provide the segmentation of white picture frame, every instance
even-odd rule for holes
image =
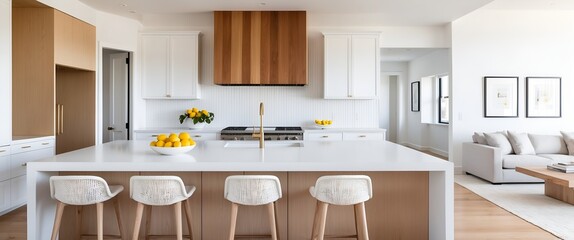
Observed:
[[[526,118],[561,118],[561,77],[526,77]]]

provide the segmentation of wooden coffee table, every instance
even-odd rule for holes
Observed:
[[[533,177],[540,178],[545,180],[545,195],[574,205],[574,173],[564,173],[543,168],[539,167],[516,167],[516,171]]]

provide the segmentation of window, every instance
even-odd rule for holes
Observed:
[[[439,76],[438,79],[438,121],[439,123],[448,124],[450,118],[449,114],[450,110],[449,88],[449,77],[447,76]]]

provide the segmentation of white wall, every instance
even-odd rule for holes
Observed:
[[[404,47],[419,46],[443,46],[447,40],[444,36],[445,29],[441,27],[417,28],[359,27],[329,27],[315,26],[313,21],[309,21],[308,37],[309,53],[309,84],[304,87],[274,87],[218,86],[213,84],[213,17],[211,13],[188,15],[148,15],[141,18],[145,30],[201,30],[200,45],[201,72],[200,79],[202,100],[145,100],[146,108],[145,127],[179,127],[178,116],[186,109],[192,107],[204,108],[217,114],[211,127],[223,127],[231,125],[258,125],[258,102],[263,101],[266,105],[266,113],[265,120],[267,125],[310,125],[315,118],[333,119],[335,127],[379,127],[378,100],[323,100],[323,43],[321,31],[368,31],[377,30],[383,32],[382,37],[388,44],[399,45],[401,41],[409,40]]]
[[[452,22],[452,59],[453,67],[452,96],[452,142],[450,159],[454,161],[456,167],[461,168],[462,142],[470,142],[473,131],[495,131],[505,129],[520,131],[548,133],[558,134],[558,130],[570,130],[574,128],[574,109],[572,105],[574,97],[570,92],[574,87],[574,13],[570,11],[505,10],[481,9]],[[533,119],[525,117],[525,83],[524,78],[528,76],[562,76],[562,118]],[[483,118],[483,77],[491,75],[519,76],[519,118]]]
[[[409,79],[407,91],[409,95],[407,117],[407,137],[404,143],[417,148],[426,149],[442,155],[448,155],[448,125],[436,124],[429,124],[421,123],[421,112],[414,112],[410,111],[410,82],[419,81],[425,77],[450,73],[451,64],[450,59],[450,53],[448,49],[439,49],[428,54],[413,60],[409,62]],[[421,106],[424,104],[421,97]]]
[[[394,108],[397,108],[396,139],[398,143],[404,142],[406,138],[406,119],[408,98],[408,81],[409,83],[408,74],[408,62],[381,62],[381,86],[386,85],[391,86],[388,82],[390,76],[396,76],[397,78],[396,94],[398,99]],[[379,117],[380,115],[379,125],[381,128],[385,128],[393,122],[390,118],[391,117],[388,111],[391,109],[393,101],[388,98],[392,95],[387,87],[387,89],[381,89],[381,94],[379,102]]]

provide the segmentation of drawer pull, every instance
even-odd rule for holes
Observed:
[[[49,145],[51,143],[42,143],[42,145]]]
[[[6,150],[0,150],[0,153],[6,152]]]
[[[365,135],[359,135],[359,138],[364,138],[368,136]]]
[[[151,135],[151,137],[158,137],[158,135],[156,133],[155,135]]]
[[[197,138],[202,137],[202,135],[195,135],[193,136]]]
[[[23,149],[30,148],[32,147],[30,146],[22,146],[21,148]]]
[[[330,136],[325,135],[323,136],[320,137],[322,138],[328,138]]]
[[[25,166],[23,167],[27,166],[27,163],[22,163],[21,166]]]

